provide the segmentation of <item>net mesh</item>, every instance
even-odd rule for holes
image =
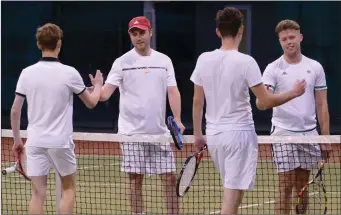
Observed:
[[[120,141],[125,140],[123,136],[110,134],[74,133],[74,138],[78,169],[77,176],[77,188],[76,204],[73,212],[79,214],[132,214],[132,209],[129,197],[129,188],[134,185],[129,183],[129,178],[127,174],[121,171],[122,163],[128,161],[123,159]],[[292,137],[265,137],[259,136],[259,148],[256,185],[254,190],[246,192],[242,203],[239,209],[240,214],[275,214],[275,199],[278,192],[279,177],[273,161],[274,145],[278,150],[284,141],[289,142],[301,143],[305,145],[310,142],[332,143],[332,152],[328,161],[325,166],[323,177],[328,199],[327,206],[327,214],[341,214],[341,178],[340,161],[341,155],[340,136]],[[223,195],[223,189],[220,176],[208,152],[205,153],[192,186],[184,197],[179,198],[180,214],[219,214]],[[2,191],[2,214],[27,214],[28,206],[31,195],[31,185],[15,172],[2,177],[1,183]],[[170,192],[172,196],[172,190],[165,189],[163,181],[159,175],[144,175],[142,192],[143,200],[143,212],[147,214],[167,214],[170,200],[165,193]],[[181,152],[172,144],[176,171],[176,175],[179,173],[187,157],[196,150],[192,144],[188,144],[193,141],[193,136],[184,136],[186,142]],[[11,165],[14,160],[11,149],[13,143],[10,131],[2,130],[1,169],[5,168]],[[56,184],[54,172],[50,172],[47,190],[45,208],[45,213],[56,213]],[[308,195],[312,197],[308,209],[308,214],[322,214],[317,191],[309,190]],[[173,168],[170,161],[159,159],[167,156],[167,151],[156,155],[151,162],[160,168]],[[143,155],[154,154],[154,150],[158,150],[166,145],[162,143],[153,143],[153,147],[144,148]],[[141,153],[141,147],[127,148],[130,153],[134,152]],[[290,153],[290,149],[282,148],[282,153]],[[148,138],[139,137],[142,142],[147,142]],[[295,202],[297,194],[293,193],[292,202]],[[135,145],[141,146],[145,143],[136,143]],[[291,212],[294,213],[294,204]]]

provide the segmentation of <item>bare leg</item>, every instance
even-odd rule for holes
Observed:
[[[225,188],[224,191],[223,204],[222,202],[221,214],[236,214],[238,213],[238,209],[242,201],[243,195],[244,195],[244,191],[242,190],[237,190]]]
[[[143,205],[142,188],[142,184],[144,175],[140,174],[129,173],[130,187],[130,191],[129,195],[131,204],[132,212],[137,214],[138,213],[143,213]]]
[[[279,173],[279,177],[278,192],[276,193],[276,197],[275,208],[276,214],[290,214],[291,209],[292,205],[292,192],[295,182],[295,170],[291,170],[291,171]]]
[[[168,210],[168,214],[179,214],[179,200],[176,194],[176,176],[174,172],[170,173],[166,173],[161,175],[161,177],[164,189],[164,197],[165,195],[166,206]]]
[[[44,214],[43,208],[46,197],[46,196],[47,176],[33,176],[32,178],[31,176],[32,186],[32,195],[29,206],[29,214]]]
[[[296,168],[298,169],[295,169],[296,180],[295,181],[296,183],[294,184],[296,191],[296,196],[297,194],[309,180],[310,170],[306,170],[301,168]],[[309,195],[307,189],[302,195],[302,202],[303,214],[305,214],[307,210],[309,201]]]
[[[72,174],[67,176],[61,177],[62,189],[62,195],[60,203],[60,214],[72,214],[73,209],[75,204],[76,194],[76,189],[75,174]]]

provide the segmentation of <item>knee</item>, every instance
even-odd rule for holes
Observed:
[[[45,201],[46,197],[46,188],[47,187],[43,186],[32,185],[32,197],[39,199],[42,201]]]
[[[73,175],[67,175],[69,176],[65,176],[61,178],[62,186],[62,191],[71,191],[75,192],[76,187],[75,176]]]
[[[166,174],[163,176],[163,180],[166,185],[175,185],[176,183],[176,175],[172,173],[170,174]]]

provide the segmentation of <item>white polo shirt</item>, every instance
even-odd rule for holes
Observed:
[[[314,94],[316,90],[320,90],[327,89],[325,74],[323,68],[320,63],[303,55],[300,63],[296,64],[288,64],[283,56],[282,56],[267,66],[263,74],[263,82],[275,93],[282,93],[291,90],[297,79],[305,79],[307,83],[306,90],[304,94],[280,106],[273,108],[272,124],[281,128],[292,131],[305,131],[314,129],[316,125],[315,96]]]
[[[195,84],[203,87],[206,100],[206,134],[212,135],[221,132],[231,130],[254,130],[254,123],[252,113],[252,109],[250,103],[249,88],[253,87],[261,83],[261,73],[258,65],[254,59],[250,56],[239,52],[236,50],[223,50],[217,49],[213,51],[204,53],[199,56],[195,69],[191,77],[191,81]]]
[[[20,75],[16,89],[16,94],[27,98],[28,123],[27,132],[28,137],[26,142],[27,146],[43,147],[48,148],[68,148],[72,143],[73,121],[72,123],[73,111],[73,94],[80,94],[85,91],[85,86],[79,73],[75,68],[62,64],[55,58],[48,57],[42,58],[39,62],[24,69]]]
[[[165,123],[167,88],[169,86],[177,86],[172,61],[168,56],[152,49],[150,56],[140,56],[134,48],[122,56],[116,59],[107,78],[106,83],[113,85],[118,86],[120,91],[120,110],[118,124],[120,134],[165,134],[169,132]]]

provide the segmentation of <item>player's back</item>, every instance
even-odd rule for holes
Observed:
[[[208,133],[215,133],[228,130],[250,130],[254,129],[254,124],[252,116],[252,109],[250,103],[249,88],[258,84],[261,83],[261,74],[257,64],[252,57],[241,53],[236,50],[217,50],[204,53],[200,56],[193,77],[197,73],[200,77],[201,83],[204,91],[207,104],[206,113],[206,119],[207,123],[206,127]]]
[[[39,61],[39,62],[24,69],[19,79],[17,87],[17,91],[23,92],[27,100],[28,122],[29,122],[27,130],[28,134],[28,144],[41,147],[47,147],[52,148],[67,145],[73,130],[72,122],[73,106],[73,82],[77,82],[74,77],[80,74],[72,67],[64,65],[57,61]]]

